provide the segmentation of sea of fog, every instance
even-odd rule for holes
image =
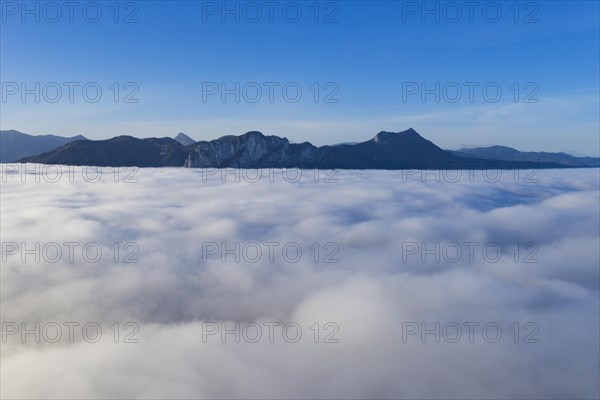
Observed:
[[[600,169],[521,171],[358,171],[89,168],[30,165],[3,165],[1,177],[1,321],[1,396],[8,398],[599,398]]]

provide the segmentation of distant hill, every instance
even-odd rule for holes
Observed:
[[[270,168],[318,168],[363,169],[468,169],[562,168],[566,166],[555,163],[541,163],[485,159],[459,156],[442,149],[420,135],[412,128],[402,132],[380,132],[371,139],[360,143],[317,147],[308,142],[292,143],[286,138],[275,136],[266,136],[259,132],[253,131],[237,136],[229,135],[210,141],[200,141],[185,146],[175,139],[167,138],[136,139],[127,135],[99,141],[76,141],[42,154],[21,159],[22,162],[75,165],[157,167],[170,166],[183,166],[193,168]]]
[[[140,139],[129,136],[119,136],[111,139],[95,141],[77,141],[66,144],[59,148],[39,155],[23,158],[19,162],[27,162],[49,164],[104,166],[110,166],[114,167],[123,166],[153,167],[174,166],[183,166],[187,153],[179,142],[171,138],[156,138]]]
[[[183,145],[188,145],[196,143],[197,142],[185,134],[183,133],[179,133],[174,139]]]
[[[36,155],[59,147],[69,142],[80,140],[88,140],[84,136],[64,137],[52,135],[40,135],[36,136],[27,134],[14,130],[4,130],[0,132],[0,162],[12,162],[28,156]]]
[[[462,149],[451,152],[457,156],[472,157],[494,160],[524,161],[533,162],[544,162],[557,163],[569,166],[578,167],[600,167],[600,158],[586,157],[577,157],[561,152],[556,153],[544,152],[522,152],[510,147],[502,146],[491,146],[489,147],[483,147],[468,149]]]

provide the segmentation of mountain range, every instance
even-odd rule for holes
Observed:
[[[0,162],[12,162],[28,156],[32,156],[38,154],[60,147],[69,142],[80,140],[88,140],[83,136],[79,135],[72,137],[66,137],[51,135],[42,135],[36,136],[30,135],[14,130],[0,131]]]
[[[495,160],[529,161],[534,162],[553,162],[575,167],[600,167],[600,158],[588,157],[576,157],[566,153],[560,152],[556,153],[542,152],[522,152],[510,147],[496,145],[496,146],[472,148],[473,149],[461,149],[453,152],[453,154],[463,157],[472,157]]]
[[[195,141],[181,132],[174,138],[156,138],[140,139],[129,136],[120,136],[105,140],[80,140],[70,141],[55,149],[36,155],[20,158],[18,162],[73,165],[157,167],[224,168],[294,168],[388,169],[474,169],[557,168],[599,166],[600,159],[588,157],[575,157],[562,153],[523,153],[513,149],[500,146],[452,151],[443,150],[411,128],[401,132],[380,132],[368,141],[317,147],[308,142],[292,144],[286,137],[266,136],[255,130],[238,136],[230,135],[209,141]],[[545,155],[536,158],[532,154]],[[501,151],[494,148],[509,149]]]

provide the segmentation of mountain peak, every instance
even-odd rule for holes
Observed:
[[[265,136],[262,132],[258,131],[250,131],[240,136],[245,137],[253,137],[251,136],[258,137],[265,137]]]
[[[82,135],[77,135],[75,136],[74,136],[70,138],[69,139],[73,141],[78,140],[89,140],[88,138]]]
[[[187,135],[181,132],[177,134],[174,139],[183,145],[188,145],[196,143],[196,141],[191,138]]]
[[[0,134],[11,135],[25,135],[24,133],[13,129],[9,130],[0,130]]]
[[[399,132],[394,132],[382,131],[374,136],[373,141],[377,143],[387,143],[388,140],[393,140],[393,139],[410,137],[419,138],[423,138],[412,128],[407,129],[407,130]]]

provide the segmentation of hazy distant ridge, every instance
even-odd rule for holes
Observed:
[[[473,149],[461,149],[456,151],[452,151],[453,154],[465,157],[472,157],[495,160],[525,161],[534,162],[547,162],[558,163],[570,166],[589,167],[600,167],[600,158],[588,157],[576,157],[566,153],[560,152],[555,153],[547,152],[522,152],[510,147],[496,146],[472,148]]]
[[[0,162],[10,162],[18,160],[22,158],[39,154],[59,147],[69,142],[80,140],[88,140],[83,136],[79,135],[72,137],[64,137],[52,135],[42,135],[36,136],[30,135],[14,130],[4,130],[0,132]]]

